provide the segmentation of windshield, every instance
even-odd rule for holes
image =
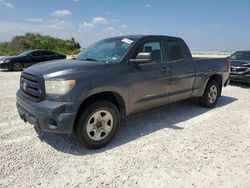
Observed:
[[[110,61],[112,62],[119,61],[126,52],[130,46],[131,46],[134,41],[127,38],[112,38],[108,39],[105,39],[97,42],[91,45],[86,49],[79,54],[77,55],[76,59],[83,60],[102,61]]]
[[[238,52],[234,54],[229,58],[232,60],[241,60],[250,61],[250,52]]]
[[[28,55],[31,51],[26,51],[22,53],[17,56],[24,56]]]

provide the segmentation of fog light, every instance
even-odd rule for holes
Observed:
[[[50,129],[56,129],[57,127],[57,122],[56,122],[52,119],[48,119],[48,125]]]

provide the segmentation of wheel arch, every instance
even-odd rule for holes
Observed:
[[[219,85],[219,90],[220,88],[219,92],[219,96],[221,96],[222,84],[222,76],[219,74],[215,74],[211,75],[207,81],[206,86],[203,91],[203,95],[209,83],[214,80],[217,81],[218,81]]]
[[[126,111],[129,109],[126,109],[126,107],[125,102],[123,98],[119,93],[111,91],[104,91],[100,92],[92,94],[83,100],[80,105],[78,109],[76,117],[74,123],[73,131],[75,131],[76,127],[76,122],[80,116],[81,114],[86,108],[88,106],[94,102],[102,100],[106,100],[111,102],[116,106],[120,113],[121,117],[121,119],[124,119],[126,116]]]
[[[24,66],[24,63],[20,61],[12,61],[9,66],[12,71],[13,69],[13,67],[15,63],[20,63],[22,67],[23,70]]]

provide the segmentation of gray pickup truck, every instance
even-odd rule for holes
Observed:
[[[210,108],[214,107],[221,94],[222,86],[226,86],[229,78],[230,62],[226,59],[193,59],[189,50],[186,44],[182,39],[174,37],[149,35],[145,36],[141,35],[133,35],[129,36],[122,36],[105,39],[94,43],[82,52],[76,58],[69,60],[57,60],[52,63],[48,62],[38,64],[24,70],[21,75],[20,82],[20,88],[17,93],[17,107],[20,117],[40,130],[45,131],[72,135],[77,139],[79,143],[88,148],[99,148],[108,144],[114,137],[121,122],[127,116],[139,112],[182,100],[195,97],[200,99],[200,105]]]

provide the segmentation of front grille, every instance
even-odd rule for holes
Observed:
[[[23,95],[27,98],[33,101],[38,102],[42,100],[42,95],[41,88],[42,88],[39,80],[37,76],[31,75],[26,73],[22,73],[21,75],[20,84],[20,90],[21,90]]]
[[[247,70],[247,68],[243,67],[232,67],[231,70],[231,72],[237,72],[235,73],[242,72],[243,72]]]

